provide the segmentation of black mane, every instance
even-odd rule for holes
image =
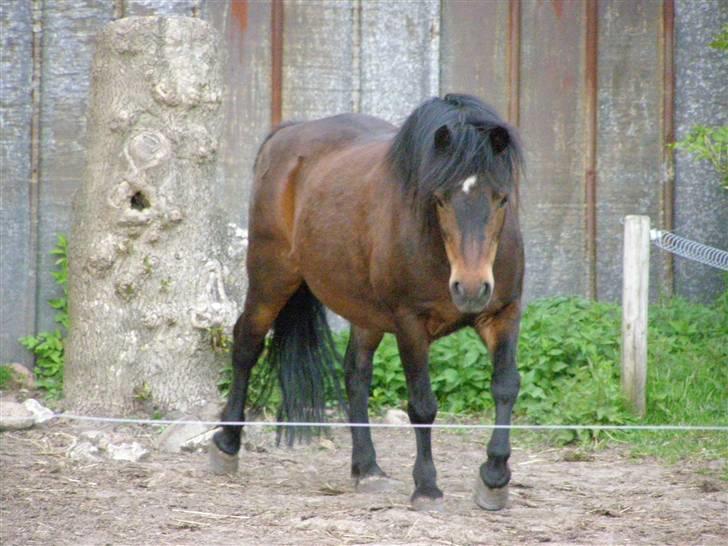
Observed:
[[[515,130],[503,121],[493,108],[473,96],[461,94],[448,94],[442,99],[435,97],[424,102],[408,117],[396,136],[388,153],[388,158],[406,194],[411,196],[417,208],[422,211],[432,210],[436,194],[448,196],[469,177],[477,174],[500,191],[510,191],[515,185],[517,171],[522,168],[523,163],[521,147]]]

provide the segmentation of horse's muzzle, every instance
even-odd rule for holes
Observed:
[[[492,285],[487,282],[480,283],[473,286],[468,286],[458,281],[453,281],[450,285],[450,290],[453,303],[462,313],[476,313],[480,312],[485,308],[489,301],[492,293]]]

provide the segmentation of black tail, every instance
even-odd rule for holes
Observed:
[[[282,403],[279,412],[279,421],[300,422],[321,422],[325,420],[327,392],[335,395],[340,405],[342,400],[340,381],[336,371],[336,363],[339,358],[326,318],[325,309],[304,283],[287,303],[275,321],[268,360],[268,364],[277,372],[282,395]],[[287,444],[291,445],[298,439],[308,439],[313,431],[308,427],[284,427]]]

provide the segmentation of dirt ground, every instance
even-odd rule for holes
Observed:
[[[412,431],[374,429],[380,465],[403,485],[393,493],[376,495],[356,493],[349,478],[349,432],[335,429],[330,439],[294,449],[276,448],[271,440],[251,444],[242,453],[240,472],[234,477],[214,476],[207,473],[205,453],[166,454],[153,449],[147,459],[137,463],[112,461],[92,462],[72,460],[65,454],[81,432],[90,428],[57,421],[44,428],[0,434],[1,522],[0,543],[7,545],[133,544],[166,545],[288,544],[305,545],[346,544],[523,544],[548,542],[586,544],[728,544],[728,485],[716,477],[720,468],[691,468],[687,470],[646,460],[632,461],[617,449],[604,450],[582,457],[567,449],[520,449],[516,437],[512,462],[513,477],[509,507],[497,513],[482,512],[471,500],[471,486],[484,453],[486,434],[436,431],[434,448],[440,485],[445,492],[445,513],[420,513],[409,510],[408,498],[412,487],[410,472],[415,450]],[[97,428],[119,439],[135,440],[151,448],[157,433],[147,428]]]

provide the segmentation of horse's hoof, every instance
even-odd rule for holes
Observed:
[[[473,492],[473,497],[475,502],[480,508],[491,511],[495,511],[503,509],[506,505],[509,495],[509,487],[506,485],[500,488],[491,488],[485,485],[478,474]]]
[[[376,494],[389,493],[395,491],[400,486],[402,482],[382,475],[373,475],[357,480],[355,487],[357,493]]]
[[[419,496],[411,499],[411,506],[414,511],[423,512],[444,512],[444,504],[443,497],[432,498],[425,496]]]
[[[217,475],[228,475],[237,473],[238,469],[238,463],[239,459],[237,454],[231,455],[224,452],[219,448],[213,440],[211,440],[208,450],[208,463],[210,472]]]

